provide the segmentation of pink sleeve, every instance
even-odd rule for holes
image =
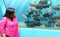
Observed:
[[[0,33],[3,34],[5,33],[5,28],[6,20],[6,16],[5,18],[4,16],[0,22]]]

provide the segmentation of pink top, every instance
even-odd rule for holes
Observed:
[[[2,34],[6,33],[8,36],[13,37],[18,37],[18,23],[16,18],[12,19],[14,20],[12,22],[11,20],[6,18],[7,17],[3,17],[3,18],[0,22],[0,33]]]

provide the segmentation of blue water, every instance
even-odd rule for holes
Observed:
[[[17,0],[19,1],[15,0],[9,0],[6,2],[6,6],[9,7],[14,7],[16,10],[16,15],[19,22],[22,22],[26,20],[22,18],[21,15],[23,14],[27,14],[27,8],[28,10],[30,6],[29,3],[34,2],[34,1],[38,3],[40,0]],[[60,0],[55,0],[51,0],[51,6],[58,5],[56,4],[60,5],[59,1],[60,1]],[[59,10],[56,14],[56,15],[60,15],[60,14]],[[42,12],[44,13],[47,9],[46,9]],[[32,19],[31,18],[31,20],[32,20]]]
[[[5,2],[5,4],[7,7],[8,9],[8,7],[12,7],[15,8],[16,12],[16,15],[19,22],[22,22],[26,20],[22,18],[21,15],[23,14],[27,14],[27,9],[29,9],[30,5],[29,4],[30,2],[34,2],[34,1],[38,3],[40,0],[17,0],[19,1],[15,0],[5,0]],[[51,6],[58,5],[56,4],[60,5],[60,1],[59,3],[60,0],[51,0]],[[3,4],[4,2],[2,2],[1,1],[1,0],[0,1],[2,3],[0,3],[1,4],[2,4],[2,9],[3,15],[4,13],[4,12],[6,8],[5,8],[4,9],[4,4]],[[56,14],[56,15],[60,15],[60,11],[59,10]],[[42,12],[44,13],[47,9],[46,9]]]

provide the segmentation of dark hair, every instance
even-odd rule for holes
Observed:
[[[15,14],[15,9],[13,8],[8,8],[7,7],[6,12],[4,16],[5,17],[10,18],[12,22],[13,18],[15,18],[14,12]]]

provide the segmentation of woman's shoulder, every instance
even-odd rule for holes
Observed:
[[[2,17],[5,18],[7,17]]]
[[[7,19],[7,17],[3,17],[2,19]]]
[[[6,17],[2,17],[2,21],[1,19],[0,22],[4,22],[8,19]]]

